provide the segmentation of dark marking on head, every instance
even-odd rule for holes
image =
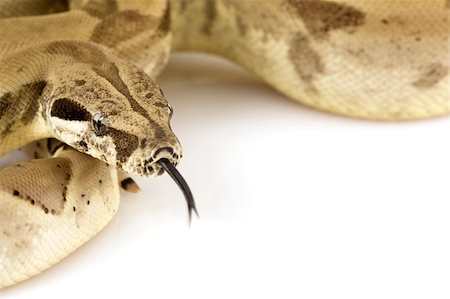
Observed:
[[[313,1],[309,0],[286,0],[288,4],[292,6],[303,20],[308,31],[313,35],[323,37],[330,31],[344,28],[361,26],[365,20],[365,13],[351,6],[328,1],[318,0]]]
[[[13,196],[19,196],[20,194],[20,192],[16,190],[13,190]]]
[[[63,55],[70,56],[78,62],[89,64],[97,74],[109,82],[112,86],[126,97],[130,103],[132,109],[139,113],[150,121],[152,125],[158,126],[151,119],[146,111],[131,95],[126,84],[123,81],[120,76],[118,67],[112,62],[108,58],[102,50],[91,43],[81,42],[72,42],[68,44],[63,41],[57,41],[49,44],[44,52],[54,55]],[[140,81],[145,88],[154,88],[155,84],[143,71],[136,68],[134,76],[140,76]],[[71,51],[67,52],[68,47]]]
[[[155,123],[157,122],[153,122],[150,124],[154,127],[155,131],[154,129],[155,136],[154,134],[156,140],[165,140],[166,136],[167,137],[164,131],[160,126]]]
[[[109,99],[102,99],[101,102],[100,102],[102,106],[106,105],[115,106],[117,105],[117,102]]]
[[[161,108],[167,108],[168,106],[167,104],[160,102],[157,102],[153,103],[153,105]]]
[[[75,80],[75,85],[78,86],[82,86],[86,84],[86,81],[84,80]]]
[[[127,86],[120,77],[118,67],[113,63],[108,64],[103,67],[94,67],[94,71],[100,76],[107,80],[113,87],[126,97],[130,104],[132,109],[137,112],[143,116],[147,119],[150,119],[149,115],[145,109],[133,98]]]
[[[144,137],[141,141],[140,146],[141,148],[145,148],[147,146],[148,142],[149,141],[145,138]]]
[[[136,11],[130,10],[125,10],[107,16],[95,27],[90,40],[97,43],[113,48],[117,46],[117,44],[130,39],[145,31],[148,31],[154,29],[157,23],[156,19],[150,16],[140,14]]]
[[[160,125],[153,120],[148,113],[132,96],[127,86],[120,77],[118,68],[114,63],[110,63],[101,67],[94,67],[94,71],[100,76],[107,80],[113,87],[126,97],[132,109],[136,112],[140,114],[144,117],[149,121],[151,127],[155,128],[155,135],[158,138],[163,138],[165,135],[163,130]],[[147,76],[144,73],[143,76]]]
[[[122,163],[125,163],[132,153],[137,149],[139,144],[138,137],[132,134],[119,130],[113,128],[109,128],[107,135],[111,136],[115,145],[115,148],[117,153],[116,160]]]
[[[78,62],[90,64],[95,72],[101,77],[108,81],[113,87],[127,99],[130,105],[131,109],[141,115],[148,120],[150,127],[154,129],[154,137],[157,139],[163,139],[168,138],[164,130],[156,121],[152,119],[146,110],[132,96],[127,86],[123,81],[120,76],[118,67],[108,59],[101,49],[90,43],[84,42],[73,42],[69,44],[62,41],[57,41],[49,44],[44,52],[54,55],[69,55]],[[140,76],[143,89],[147,89],[154,88],[155,84],[143,71],[136,68],[134,76]],[[68,46],[71,51],[67,52]],[[151,104],[154,105],[159,102],[156,102]],[[118,134],[112,133],[113,136]]]
[[[415,87],[421,89],[425,89],[430,88],[434,86],[448,75],[449,71],[448,67],[439,63],[434,63],[427,66],[420,70],[419,78],[411,84]]]
[[[51,116],[56,117],[67,120],[76,121],[91,121],[92,116],[82,105],[77,102],[67,98],[63,98],[56,100],[53,104],[51,108]]]
[[[108,15],[109,15],[118,11],[118,6],[116,2],[116,0],[89,0],[81,9],[86,12],[92,16],[99,18],[103,18]]]
[[[88,145],[85,141],[79,141],[79,143],[78,143],[81,150],[85,152],[87,152],[89,150]]]
[[[316,75],[324,72],[324,66],[321,60],[319,55],[313,50],[307,37],[300,33],[297,33],[292,39],[290,44],[289,53],[288,51],[289,58],[293,64],[298,75],[301,80],[307,85],[310,92],[316,93],[317,91],[313,83]]]
[[[205,20],[202,29],[201,29],[204,34],[210,35],[212,30],[213,25],[217,17],[218,13],[215,0],[205,0],[204,7]]]
[[[145,166],[144,169],[144,173],[147,174],[152,174],[154,172],[154,168],[151,166]]]
[[[118,110],[111,110],[110,112],[109,110],[108,116],[114,116],[119,114]]]
[[[170,31],[171,23],[171,15],[170,2],[168,1],[163,15],[159,24],[157,28],[157,32],[163,35],[165,35]]]

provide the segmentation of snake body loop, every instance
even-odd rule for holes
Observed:
[[[146,0],[136,1],[114,0],[0,0],[0,157],[31,142],[35,152],[48,158],[29,161],[0,170],[0,288],[15,284],[41,272],[71,253],[104,227],[117,210],[119,202],[118,176],[127,173],[153,177],[168,170],[184,190],[191,210],[196,210],[190,190],[174,169],[182,157],[181,144],[170,128],[172,109],[154,80],[163,70],[172,51],[183,50],[208,52],[226,57],[256,74],[265,82],[288,97],[305,105],[329,112],[352,117],[382,120],[410,120],[449,114],[449,0],[382,0],[372,1],[350,0],[282,0],[260,1],[220,0]],[[137,191],[131,179],[124,179],[121,185]],[[56,137],[59,141],[38,141]]]

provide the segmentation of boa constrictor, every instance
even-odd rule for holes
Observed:
[[[132,174],[155,176],[167,169],[188,194],[188,189],[174,169],[182,155],[181,146],[170,127],[171,110],[161,90],[153,80],[164,68],[171,50],[189,50],[210,52],[224,56],[252,71],[273,87],[294,100],[319,109],[348,116],[371,119],[394,120],[416,119],[449,114],[449,81],[448,16],[450,0],[415,1],[403,0],[271,0],[263,1],[217,0],[149,0],[145,1],[95,0],[52,1],[48,0],[1,0],[0,8],[0,156],[34,141],[45,138],[57,138],[65,144],[54,151],[47,147],[54,157],[20,163],[0,171],[0,288],[14,284],[39,273],[65,257],[103,228],[117,210],[119,199],[117,169]],[[45,147],[46,142],[37,142],[36,148]]]

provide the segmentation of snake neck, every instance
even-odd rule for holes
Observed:
[[[39,53],[35,52],[34,55],[23,55],[19,52],[0,61],[0,142],[2,146],[0,148],[0,157],[5,154],[37,139],[46,138],[51,136],[51,131],[47,123],[42,116],[43,108],[43,97],[47,84],[48,71],[51,67],[49,61],[42,60]]]
[[[50,119],[50,109],[54,97],[66,94],[73,94],[73,89],[67,84],[72,81],[71,77],[75,72],[82,73],[88,70],[90,66],[83,67],[82,57],[98,58],[101,64],[100,56],[104,50],[101,46],[92,43],[75,41],[59,41],[34,45],[4,56],[0,61],[0,144],[0,156],[36,140],[51,137],[56,137],[54,127]]]

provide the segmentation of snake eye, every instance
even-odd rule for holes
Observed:
[[[171,105],[169,103],[168,108],[169,120],[171,120],[173,115],[173,109]]]
[[[97,113],[93,115],[92,122],[94,130],[94,131],[97,136],[101,136],[105,134],[107,128],[106,125],[106,121],[104,117],[101,113]]]

